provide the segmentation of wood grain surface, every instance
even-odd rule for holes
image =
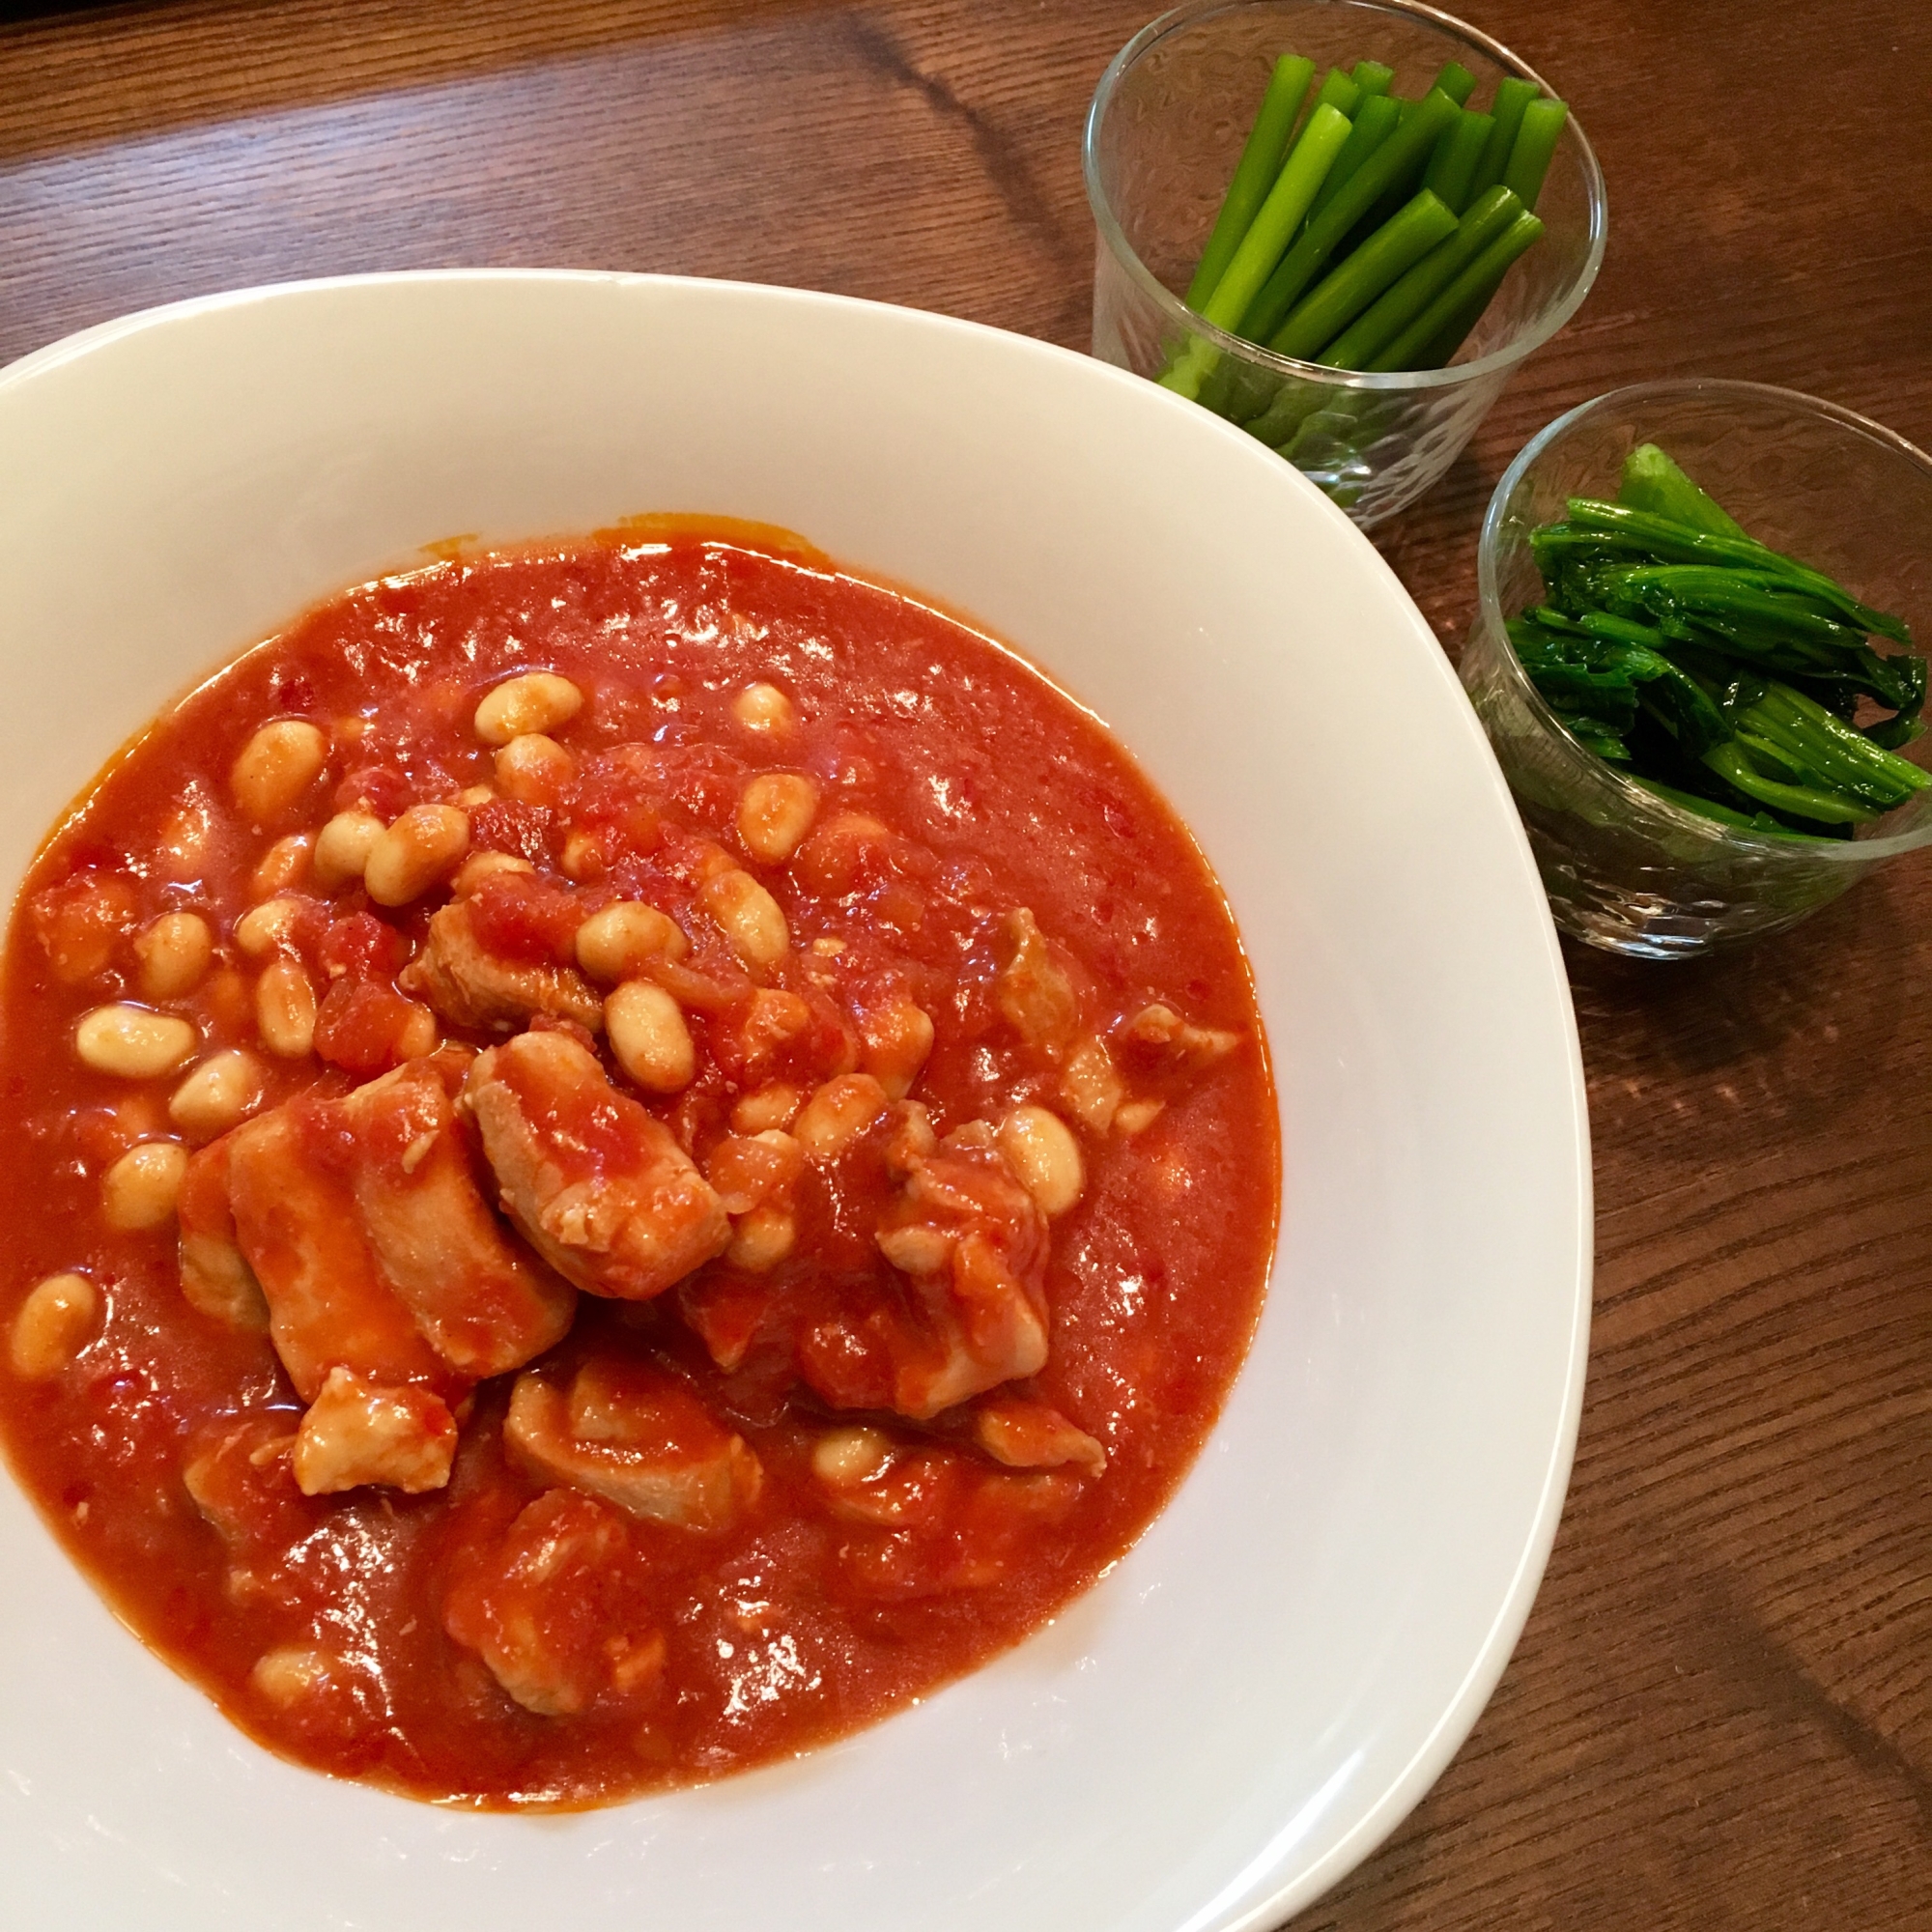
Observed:
[[[1570,962],[1590,1083],[1599,1211],[1597,1309],[1590,1380],[1574,1485],[1544,1589],[1502,1686],[1459,1759],[1394,1838],[1296,1927],[1330,1932],[1932,1927],[1932,860],[1904,861],[1788,935],[1710,964],[1646,968],[1574,951]],[[1094,242],[1077,166],[1080,121],[1099,71],[1152,0],[478,0],[457,7],[388,0],[178,0],[178,4],[8,13],[0,27],[0,361],[126,310],[228,286],[360,270],[496,264],[661,270],[814,286],[927,307],[1085,347]],[[1819,0],[1781,8],[1707,0],[1485,0],[1478,22],[1556,81],[1596,144],[1611,189],[1611,242],[1600,284],[1577,322],[1528,365],[1440,489],[1378,539],[1453,653],[1472,605],[1479,513],[1510,455],[1557,411],[1622,382],[1686,372],[1747,377],[1825,394],[1932,444],[1932,11],[1923,0]]]

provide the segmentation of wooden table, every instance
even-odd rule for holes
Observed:
[[[1591,1090],[1599,1211],[1597,1315],[1588,1398],[1570,1504],[1539,1603],[1496,1697],[1449,1773],[1391,1841],[1299,1927],[1643,1932],[1932,1926],[1932,860],[1899,864],[1791,934],[1726,961],[1662,968],[1570,956]],[[1077,165],[1080,120],[1099,71],[1152,0],[185,0],[0,18],[0,361],[119,312],[227,286],[363,270],[494,264],[648,269],[801,284],[927,307],[1085,347],[1093,241]],[[1596,143],[1612,193],[1609,257],[1582,316],[1522,373],[1442,488],[1379,540],[1452,653],[1470,611],[1477,519],[1507,458],[1557,411],[1626,380],[1690,372],[1752,378],[1824,394],[1932,444],[1932,12],[1919,0],[1729,8],[1674,0],[1485,0],[1480,23],[1559,82]]]

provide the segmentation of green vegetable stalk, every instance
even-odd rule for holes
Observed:
[[[1472,197],[1502,183],[1527,103],[1538,99],[1541,91],[1534,82],[1507,76],[1498,82],[1492,106],[1492,126],[1470,185]]]
[[[1256,120],[1185,298],[1187,305],[1199,311],[1214,289],[1273,184],[1287,150],[1290,134],[1313,76],[1314,62],[1285,53],[1276,63]]]
[[[1437,135],[1459,109],[1447,94],[1434,89],[1413,114],[1370,155],[1335,198],[1308,223],[1257,294],[1239,324],[1239,332],[1252,340],[1265,342],[1281,325],[1296,300],[1327,264],[1340,242],[1390,186],[1419,171]]]
[[[1432,366],[1425,352],[1466,307],[1472,295],[1496,287],[1504,271],[1541,236],[1543,223],[1526,210],[1518,213],[1372,361],[1371,366],[1381,371]]]
[[[1522,206],[1513,193],[1497,185],[1479,197],[1463,214],[1454,234],[1421,259],[1327,346],[1316,360],[1340,369],[1365,369],[1485,248],[1510,226]]]
[[[1543,231],[1530,210],[1563,127],[1565,110],[1524,80],[1503,79],[1489,108],[1468,107],[1475,77],[1459,62],[1446,63],[1419,100],[1392,95],[1393,69],[1373,59],[1328,70],[1317,87],[1313,62],[1288,53],[1275,62],[1258,114],[1186,294],[1187,306],[1217,327],[1295,359],[1340,370],[1428,367],[1453,354],[1518,257]],[[1329,480],[1332,494],[1354,460],[1350,453],[1385,431],[1380,398],[1282,379],[1265,361],[1225,355],[1200,334],[1172,346],[1162,384],[1213,410]],[[1821,679],[1843,667],[1818,665]]]
[[[1458,231],[1457,217],[1443,202],[1426,186],[1371,239],[1337,267],[1300,301],[1269,341],[1269,347],[1284,355],[1307,360],[1331,340],[1405,272]]]
[[[1437,194],[1453,213],[1460,214],[1473,198],[1472,187],[1475,172],[1493,126],[1493,116],[1464,107],[1459,119],[1439,138],[1424,176],[1424,185]]]
[[[1502,180],[1522,201],[1526,208],[1534,210],[1567,115],[1567,105],[1560,100],[1538,99],[1526,104]]]
[[[1398,103],[1383,95],[1371,95],[1363,100],[1353,120],[1350,133],[1318,196],[1312,212],[1319,213],[1338,194],[1345,184],[1352,178],[1368,156],[1391,134],[1401,119]]]

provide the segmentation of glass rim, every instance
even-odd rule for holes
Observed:
[[[1571,761],[1606,786],[1641,824],[1647,818],[1673,834],[1691,830],[1707,836],[1712,845],[1785,863],[1819,860],[1832,864],[1868,865],[1932,843],[1932,810],[1920,825],[1890,835],[1841,839],[1819,836],[1800,845],[1787,836],[1761,834],[1727,825],[1654,793],[1578,743],[1537,690],[1510,642],[1497,583],[1496,556],[1503,519],[1511,497],[1532,467],[1556,440],[1595,413],[1628,410],[1639,403],[1696,397],[1734,397],[1776,405],[1797,414],[1830,422],[1918,469],[1932,480],[1932,457],[1900,435],[1840,405],[1778,386],[1733,379],[1684,377],[1623,385],[1574,407],[1549,422],[1527,442],[1504,471],[1486,509],[1478,540],[1478,620],[1497,639],[1503,675],[1545,732],[1573,755]]]
[[[1379,393],[1442,390],[1486,378],[1505,376],[1568,323],[1588,294],[1602,266],[1606,243],[1607,197],[1602,171],[1592,147],[1574,112],[1566,116],[1566,138],[1574,136],[1582,165],[1588,208],[1588,234],[1583,258],[1567,291],[1546,315],[1490,354],[1470,361],[1432,370],[1377,372],[1340,370],[1280,354],[1218,327],[1191,309],[1154,275],[1128,242],[1099,180],[1097,135],[1105,110],[1128,70],[1162,39],[1208,15],[1244,11],[1259,0],[1184,0],[1137,32],[1108,63],[1090,104],[1082,138],[1082,169],[1090,208],[1105,246],[1169,320],[1227,354],[1293,378],[1334,387]],[[1551,99],[1561,98],[1538,72],[1483,31],[1420,0],[1299,0],[1299,4],[1343,6],[1405,16],[1483,52],[1510,74],[1532,82]]]

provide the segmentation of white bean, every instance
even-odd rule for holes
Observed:
[[[935,1027],[929,1015],[912,1000],[902,998],[864,1014],[860,1025],[864,1043],[863,1065],[877,1077],[892,1098],[902,1098],[909,1092],[932,1050]]]
[[[798,1234],[795,1216],[788,1208],[761,1205],[741,1215],[734,1221],[732,1237],[725,1251],[726,1261],[752,1274],[770,1270],[790,1255]]]
[[[336,1660],[326,1651],[288,1645],[262,1654],[250,1672],[250,1685],[257,1693],[277,1708],[286,1709],[329,1690],[334,1679]]]
[[[892,1440],[877,1430],[857,1426],[833,1429],[820,1436],[812,1448],[811,1464],[815,1477],[834,1488],[852,1487],[881,1473],[892,1456]]]
[[[733,1131],[742,1135],[754,1135],[760,1132],[787,1128],[806,1097],[799,1088],[783,1083],[769,1083],[743,1096],[735,1103],[729,1120]]]
[[[255,826],[265,826],[288,811],[323,771],[329,752],[326,735],[310,722],[281,718],[260,727],[236,758],[230,774],[231,789],[245,817]]]
[[[250,878],[250,897],[259,900],[291,890],[301,882],[309,869],[313,841],[313,835],[301,834],[285,837],[272,844],[258,863]]]
[[[102,1211],[110,1226],[127,1233],[157,1228],[174,1216],[177,1197],[188,1159],[187,1149],[174,1141],[154,1141],[137,1144],[116,1160],[102,1178]]]
[[[791,700],[782,690],[767,682],[757,682],[744,688],[733,700],[732,711],[739,722],[746,729],[764,735],[778,735],[789,732],[795,723],[796,714]]]
[[[395,1050],[398,1058],[405,1060],[422,1057],[436,1050],[439,1038],[435,1015],[427,1006],[411,1002],[409,1014],[398,1034]]]
[[[168,1103],[168,1119],[198,1141],[212,1139],[237,1124],[260,1104],[266,1087],[262,1065],[250,1055],[237,1048],[213,1054],[190,1071],[176,1089]]]
[[[569,680],[553,672],[530,672],[510,678],[495,687],[477,705],[473,722],[476,734],[486,744],[501,747],[520,735],[548,732],[571,720],[582,705],[582,693]]]
[[[789,947],[789,933],[783,912],[772,895],[748,873],[735,868],[721,872],[706,883],[697,895],[698,902],[714,920],[732,948],[747,964],[769,968],[783,958]]]
[[[197,1043],[196,1030],[185,1019],[125,1003],[97,1008],[81,1018],[74,1035],[75,1051],[84,1065],[96,1071],[127,1079],[152,1078],[169,1072],[188,1058]]]
[[[811,1159],[833,1159],[853,1139],[886,1112],[890,1102],[884,1088],[874,1077],[864,1073],[836,1077],[817,1088],[798,1115],[790,1130]]]
[[[296,923],[303,909],[303,901],[289,895],[279,895],[252,908],[237,921],[234,935],[237,946],[243,954],[252,959],[264,958],[287,946],[291,941]]]
[[[157,1001],[182,997],[199,983],[213,959],[213,938],[206,922],[195,913],[183,911],[161,915],[132,941],[138,965],[140,990],[145,998]]]
[[[651,981],[639,980],[620,984],[605,1001],[606,1027],[611,1049],[621,1067],[638,1085],[652,1093],[667,1094],[681,1091],[696,1074],[696,1049],[683,1014],[672,997]]]
[[[320,828],[312,854],[317,882],[328,891],[362,877],[370,856],[385,828],[380,816],[359,806],[336,813]]]
[[[535,868],[530,862],[517,855],[497,850],[482,850],[471,853],[459,867],[452,881],[452,890],[459,897],[471,895],[486,877],[502,872],[533,873]]]
[[[522,732],[497,751],[495,761],[496,784],[504,796],[524,804],[553,805],[577,774],[576,760],[565,748],[542,732]]]
[[[10,1336],[10,1360],[16,1375],[28,1379],[49,1379],[58,1375],[88,1341],[99,1320],[100,1297],[96,1285],[84,1275],[69,1272],[44,1278],[28,1293],[15,1317]]]
[[[590,915],[579,927],[574,941],[579,967],[597,983],[610,984],[639,976],[653,960],[682,958],[689,950],[689,940],[672,919],[653,906],[635,901],[617,901]]]
[[[568,835],[561,859],[561,867],[566,876],[579,883],[590,882],[602,877],[607,868],[607,861],[603,849],[593,834],[577,829]]]
[[[1057,1114],[1035,1104],[1013,1109],[1000,1125],[998,1136],[1000,1150],[1040,1209],[1050,1217],[1064,1213],[1076,1203],[1084,1188],[1084,1165],[1076,1137]]]
[[[256,1026],[265,1045],[279,1058],[302,1059],[311,1051],[318,1008],[315,994],[303,967],[297,959],[285,958],[272,962],[258,979],[255,990]]]
[[[791,773],[763,773],[752,779],[741,795],[735,821],[740,838],[750,855],[766,864],[781,864],[789,859],[810,830],[818,806],[818,788],[810,778]]]
[[[464,813],[452,806],[425,804],[410,808],[374,842],[364,868],[364,883],[371,898],[379,904],[393,907],[409,903],[441,880],[464,855],[469,843],[469,822]]]

